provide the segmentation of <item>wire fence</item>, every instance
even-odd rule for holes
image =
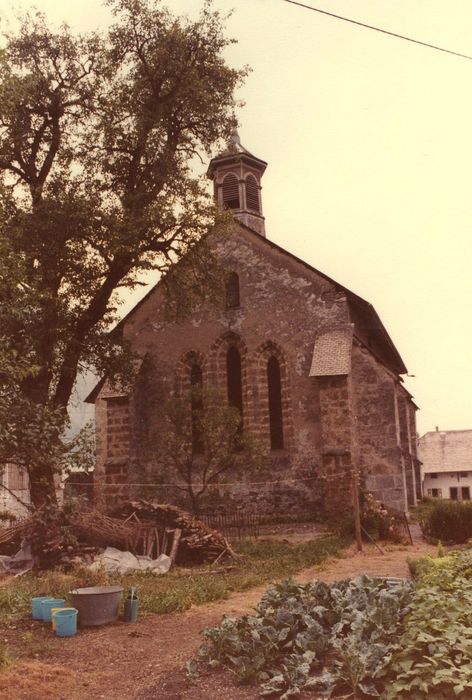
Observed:
[[[259,538],[260,530],[262,523],[262,516],[256,512],[242,509],[231,513],[221,513],[217,512],[209,513],[204,513],[198,516],[208,527],[220,531],[227,539],[231,540],[247,538]]]

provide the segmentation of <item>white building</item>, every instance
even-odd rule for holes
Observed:
[[[17,517],[23,517],[29,514],[28,506],[31,504],[29,485],[29,478],[26,468],[18,466],[12,463],[8,463],[4,465],[0,465],[0,512],[11,514]],[[56,488],[56,496],[59,504],[63,502],[64,483],[67,475],[60,476],[56,474],[55,478]]]
[[[18,517],[24,516],[28,512],[26,506],[30,503],[29,482],[27,470],[14,464],[8,463],[2,467],[0,464],[0,511],[6,511],[13,514]]]
[[[419,457],[422,462],[423,492],[425,497],[439,498],[455,500],[470,500],[472,491],[472,430],[441,431],[437,427],[436,430],[427,433],[419,439],[418,450]]]

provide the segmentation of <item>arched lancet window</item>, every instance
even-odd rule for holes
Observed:
[[[256,178],[251,174],[249,174],[246,179],[246,200],[247,208],[256,212],[260,213],[259,193],[259,189]]]
[[[202,389],[203,385],[201,368],[198,364],[194,364],[191,368],[190,377],[191,391],[192,437],[192,450],[194,454],[202,454],[204,450],[204,443],[201,422],[200,423],[203,406],[203,402]]]
[[[223,203],[225,206],[231,209],[240,209],[239,188],[239,184],[238,179],[235,174],[229,173],[224,178],[222,187]]]
[[[271,356],[268,360],[267,367],[268,392],[269,404],[270,439],[271,449],[284,449],[283,423],[281,385],[281,378],[280,365],[278,360],[275,356]]]
[[[243,418],[243,412],[242,379],[242,374],[241,357],[238,349],[233,345],[228,348],[226,358],[227,380],[227,386],[228,400],[229,404],[237,408]]]
[[[236,272],[231,272],[228,276],[226,283],[226,308],[240,308],[240,292],[239,277]]]

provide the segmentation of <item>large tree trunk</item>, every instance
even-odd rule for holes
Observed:
[[[57,505],[57,500],[54,481],[54,474],[53,470],[49,464],[46,463],[38,465],[32,465],[28,468],[28,472],[30,484],[30,497],[32,506],[37,509],[46,504],[50,504]]]

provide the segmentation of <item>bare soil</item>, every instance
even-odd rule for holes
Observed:
[[[186,612],[163,615],[148,614],[133,625],[120,622],[102,628],[81,630],[76,637],[59,639],[42,623],[25,620],[0,629],[0,640],[8,643],[18,660],[0,674],[0,697],[6,700],[83,700],[93,699],[116,700],[242,700],[258,697],[257,690],[251,687],[237,686],[229,674],[212,674],[201,678],[193,684],[186,680],[182,667],[194,654],[201,642],[200,632],[203,628],[217,624],[223,614],[239,615],[251,612],[267,587],[263,586],[241,593],[235,593],[225,600],[193,608]],[[409,577],[406,558],[435,552],[436,548],[421,541],[416,541],[412,547],[385,545],[383,555],[372,545],[367,545],[361,554],[354,546],[345,551],[343,557],[326,562],[322,567],[314,567],[301,571],[296,578],[304,582],[316,578],[328,581],[337,580],[362,573],[400,577]]]

